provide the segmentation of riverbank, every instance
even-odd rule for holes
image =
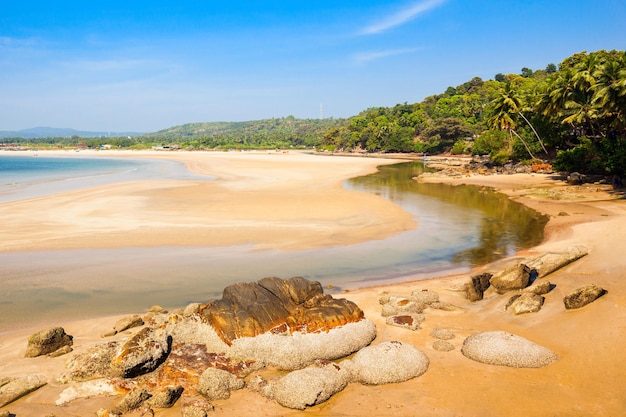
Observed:
[[[612,416],[626,414],[626,389],[620,384],[626,364],[624,345],[626,338],[626,260],[623,256],[623,231],[626,226],[626,204],[603,185],[570,186],[547,175],[518,174],[509,176],[424,177],[419,180],[464,183],[495,188],[551,217],[546,230],[546,241],[526,253],[541,253],[578,245],[587,246],[589,255],[549,276],[549,280],[555,287],[546,297],[545,305],[539,313],[516,316],[503,308],[510,297],[488,290],[484,300],[472,303],[454,288],[467,281],[470,273],[418,282],[408,275],[405,283],[382,287],[366,288],[342,294],[357,303],[377,326],[378,335],[375,341],[398,340],[415,345],[430,358],[430,369],[419,378],[400,384],[373,387],[353,384],[327,402],[304,412],[291,411],[246,390],[234,392],[229,401],[215,401],[215,415],[298,416],[305,414],[314,416],[412,415],[435,416]],[[475,331],[504,330],[527,338],[556,352],[561,359],[547,367],[536,369],[515,369],[479,364],[465,358],[459,351],[464,339]],[[455,311],[427,310],[422,329],[414,332],[401,328],[387,326],[380,314],[379,297],[386,292],[405,296],[418,289],[437,290],[442,301],[455,305]],[[24,359],[25,341],[32,330],[0,335],[0,377],[39,373],[53,376],[63,369],[64,358]],[[58,416],[90,415],[110,399],[82,400],[62,408],[51,405],[64,387],[57,384],[51,385],[6,407],[18,416],[54,414]],[[288,161],[294,155],[272,155],[271,158],[284,158],[272,176],[245,189],[234,180],[227,187],[229,192],[251,192],[273,183],[287,187],[290,181],[310,180],[310,192],[321,180],[302,174],[295,175]],[[116,321],[117,316],[60,325],[75,337],[75,349],[102,341],[99,335]],[[341,175],[358,175],[372,169],[367,161],[380,166],[380,161],[357,157],[347,162],[333,157],[340,167],[330,162],[312,166],[311,175],[322,169],[331,171],[321,185],[336,184]],[[580,310],[565,311],[561,298],[571,290],[592,283],[607,289],[608,293],[596,302]],[[455,349],[450,352],[435,351],[431,332],[436,328],[447,328],[456,335],[450,341]],[[255,164],[232,166],[227,157],[219,167],[225,179]],[[179,416],[180,408],[157,412],[157,416]],[[169,153],[161,157],[189,158],[186,154]],[[474,269],[473,274],[493,267],[489,265]],[[381,207],[379,216],[393,214]],[[334,211],[328,207],[329,224]],[[208,169],[213,173],[220,171],[213,166]],[[330,193],[331,203],[338,195]],[[147,306],[137,306],[140,313]]]

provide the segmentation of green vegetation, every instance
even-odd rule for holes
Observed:
[[[548,161],[558,170],[590,173],[623,175],[626,168],[626,51],[601,51],[591,53],[581,52],[566,59],[558,66],[549,63],[544,70],[521,69],[520,74],[496,74],[493,80],[484,81],[476,77],[456,87],[449,87],[444,93],[428,97],[419,103],[370,108],[348,119],[298,119],[292,117],[243,122],[192,123],[149,134],[127,138],[53,138],[28,141],[30,145],[62,147],[67,146],[142,148],[167,146],[185,149],[238,149],[315,148],[326,151],[361,152],[409,152],[489,155],[494,163]],[[0,143],[25,143],[24,139],[0,139]]]

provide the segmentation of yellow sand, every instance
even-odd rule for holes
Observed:
[[[377,341],[396,340],[414,344],[430,358],[430,368],[423,376],[405,383],[382,386],[351,385],[324,404],[302,412],[289,410],[246,390],[235,392],[229,400],[215,401],[215,415],[230,416],[487,416],[626,416],[626,243],[626,204],[602,186],[568,186],[545,175],[520,174],[509,176],[474,176],[461,179],[432,178],[428,180],[493,186],[551,217],[545,242],[527,253],[539,253],[581,243],[590,249],[589,255],[546,278],[556,285],[539,313],[517,316],[503,309],[509,297],[487,291],[485,300],[471,303],[453,288],[466,281],[470,274],[413,282],[384,287],[368,288],[344,294],[357,303],[378,326]],[[394,161],[359,158],[324,157],[289,153],[249,153],[233,154],[169,153],[155,155],[187,162],[192,169],[216,176],[218,180],[211,184],[141,183],[87,190],[0,206],[0,213],[10,232],[0,238],[1,250],[164,244],[205,244],[205,240],[195,240],[185,223],[222,244],[252,242],[262,247],[293,249],[324,246],[382,237],[415,226],[414,220],[399,208],[375,196],[342,190],[341,180],[372,171],[376,165]],[[517,369],[479,364],[463,357],[459,351],[464,338],[477,331],[504,330],[523,336],[558,353],[559,361],[539,369]],[[439,292],[442,300],[460,307],[454,312],[427,309],[423,328],[415,332],[385,325],[377,298],[385,291],[404,296],[424,287]],[[22,358],[31,329],[0,335],[0,377],[38,373],[52,377],[63,369],[64,358]],[[63,408],[51,405],[64,387],[54,383],[2,409],[20,415],[92,416],[99,407],[109,407],[119,399],[106,398],[77,401]],[[75,339],[75,351],[102,340],[98,334],[112,326],[117,317],[61,324]],[[571,290],[590,283],[604,287],[609,293],[581,310],[565,311],[561,298]],[[430,331],[435,328],[448,328],[456,334],[453,352],[435,352]],[[217,233],[211,219],[216,217],[232,225],[232,234]],[[180,403],[174,409],[157,411],[156,416],[180,416]],[[52,212],[31,225],[43,207]],[[291,231],[288,235],[275,226],[286,221]],[[302,233],[293,233],[293,225],[304,228]],[[120,208],[115,214],[106,209],[113,206]],[[30,225],[27,234],[19,228]]]

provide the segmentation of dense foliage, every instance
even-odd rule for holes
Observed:
[[[457,87],[450,87],[442,94],[428,97],[420,103],[368,109],[324,134],[319,148],[330,150],[373,152],[386,152],[471,153],[490,156],[494,162],[546,160],[554,161],[555,168],[566,171],[577,170],[584,172],[607,174],[623,174],[626,164],[626,53],[622,51],[598,51],[591,53],[582,52],[567,58],[558,66],[549,63],[544,70],[522,69],[520,74],[497,74],[494,80],[485,81],[475,78]]]
[[[114,138],[52,138],[36,140],[37,146],[103,146],[143,148],[158,146],[173,146],[184,149],[313,148],[329,151],[362,152],[409,152],[489,155],[494,162],[547,160],[558,170],[623,175],[626,168],[626,51],[601,51],[589,53],[581,52],[566,59],[558,66],[549,63],[545,69],[534,71],[526,67],[518,74],[496,74],[493,80],[484,81],[477,77],[456,87],[450,87],[441,94],[431,96],[418,103],[368,109],[349,119],[298,119],[292,117],[244,122],[192,123],[141,136]],[[0,143],[21,143],[24,139],[1,139]]]

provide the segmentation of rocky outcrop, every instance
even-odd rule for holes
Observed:
[[[575,290],[566,295],[563,300],[566,309],[577,309],[583,307],[597,299],[608,292],[604,289],[595,285],[590,285],[588,286],[582,287]]]
[[[466,339],[463,344],[462,351],[463,355],[470,359],[483,363],[518,368],[536,368],[548,365],[559,358],[554,352],[553,352],[522,337],[501,331],[491,331],[473,334]]]
[[[164,362],[171,350],[172,338],[164,330],[155,330],[151,328],[144,328],[120,346],[117,353],[113,358],[111,362],[111,370],[114,375],[129,378],[135,377],[155,370],[158,366]]]
[[[470,280],[466,285],[464,289],[467,299],[471,301],[477,301],[482,300],[484,296],[484,292],[490,287],[490,279],[494,276],[490,273],[484,273],[474,276],[472,276]]]
[[[47,381],[42,376],[34,375],[23,376],[25,377],[13,378],[9,378],[2,381],[3,382],[0,386],[0,408],[12,402],[29,394],[47,384]]]
[[[292,337],[268,333],[253,337],[241,338],[234,341],[230,349],[230,355],[237,357],[249,358],[268,366],[273,366],[283,370],[292,370],[304,368],[318,360],[333,360],[345,357],[369,345],[376,336],[376,326],[370,321],[365,319],[358,322],[331,329],[327,332],[313,333],[294,333]]]
[[[490,283],[500,295],[510,291],[526,288],[529,284],[532,270],[527,266],[521,263],[519,263],[513,266],[493,275],[490,280]]]
[[[327,331],[333,328],[360,321],[364,318],[363,312],[353,303],[344,299],[336,299],[324,294],[321,284],[316,281],[309,281],[299,276],[286,280],[275,278],[266,278],[254,283],[238,283],[225,288],[222,298],[207,305],[200,309],[203,317],[215,330],[222,340],[228,344],[239,338],[257,336],[267,332],[282,333]]]
[[[49,329],[43,330],[34,334],[29,338],[25,356],[30,358],[53,353],[62,349],[64,349],[64,353],[71,351],[73,340],[72,336],[68,335],[62,327],[54,327]],[[67,347],[71,347],[68,351]]]

